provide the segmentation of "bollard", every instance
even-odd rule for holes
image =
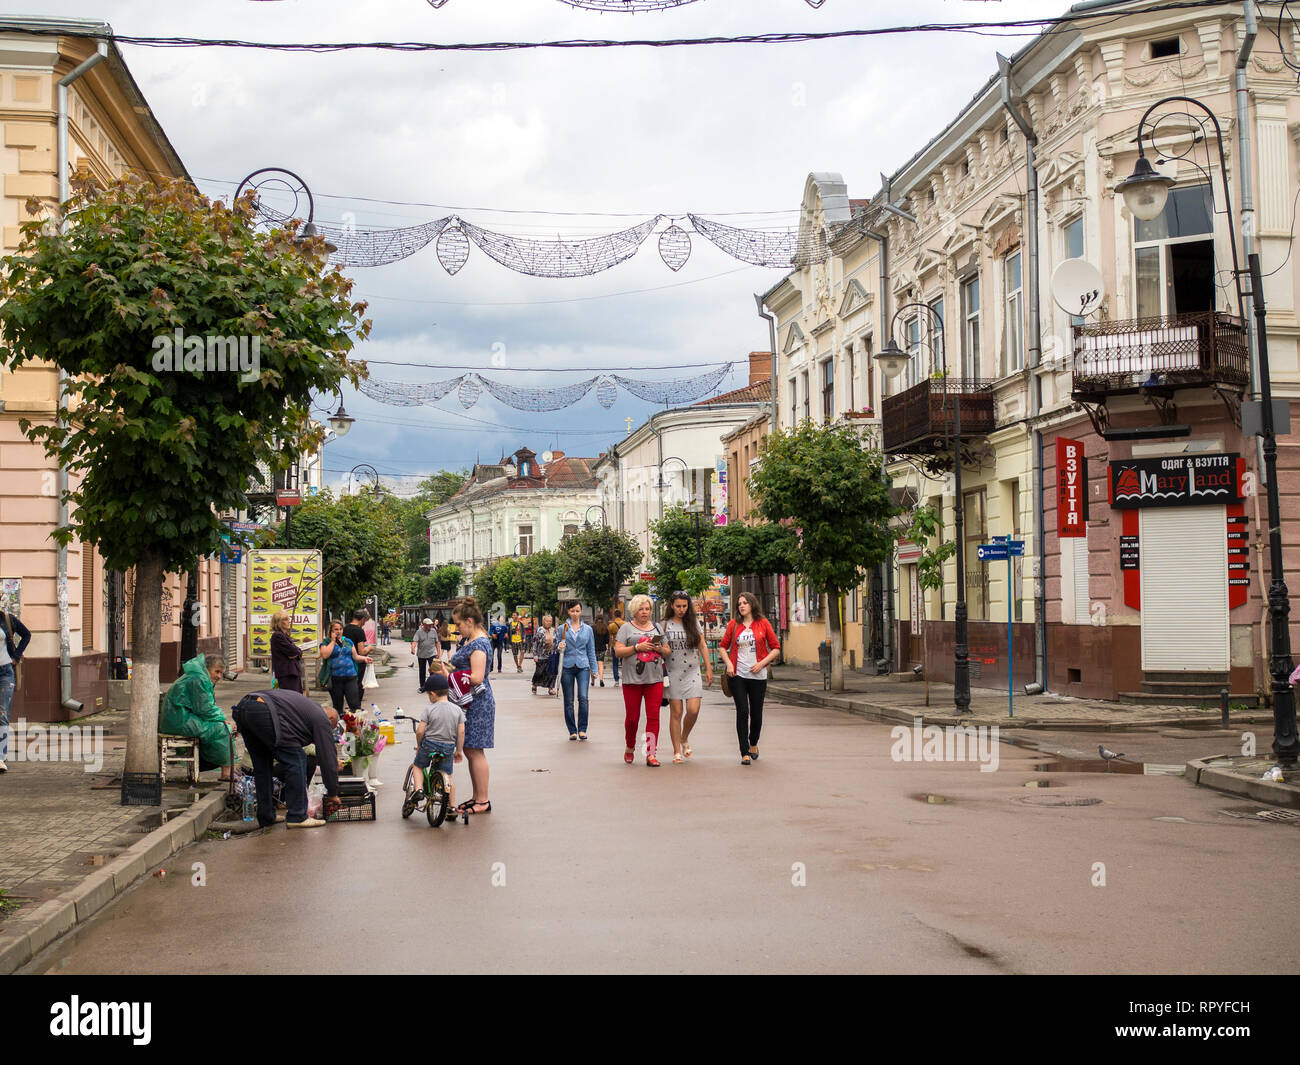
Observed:
[[[1230,727],[1229,716],[1229,688],[1223,688],[1220,690],[1221,714],[1222,728],[1227,729]]]

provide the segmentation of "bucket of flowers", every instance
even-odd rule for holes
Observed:
[[[351,762],[351,775],[364,778],[372,777],[375,763],[388,741],[375,722],[370,720],[368,715],[356,715],[344,712],[340,720],[342,730],[338,738],[339,746],[338,759],[341,767],[346,762]]]
[[[867,406],[858,409],[846,410],[844,413],[844,417],[849,420],[863,420],[875,418],[875,413],[872,407]]]

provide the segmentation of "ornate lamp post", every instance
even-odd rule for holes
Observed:
[[[1295,767],[1300,751],[1294,695],[1288,679],[1294,667],[1288,623],[1289,595],[1284,577],[1280,505],[1276,464],[1277,452],[1265,316],[1266,312],[1258,254],[1247,257],[1253,307],[1257,325],[1262,448],[1267,488],[1267,510],[1269,530],[1270,581],[1268,601],[1270,620],[1270,647],[1269,666],[1274,723],[1273,749],[1280,765]],[[1184,103],[1204,111],[1215,132],[1225,198],[1229,199],[1227,215],[1239,312],[1245,321],[1245,313],[1235,229],[1228,188],[1228,179],[1220,125],[1215,115],[1204,103],[1189,97],[1171,95],[1149,106],[1139,122],[1137,139],[1139,154],[1133,173],[1115,186],[1134,215],[1143,221],[1156,218],[1164,208],[1169,189],[1175,180],[1156,173],[1146,158],[1142,140],[1150,115],[1168,103]],[[1152,128],[1147,137],[1155,136]]]
[[[965,383],[963,365],[960,390],[954,402],[953,446],[955,487],[954,526],[956,543],[957,589],[955,612],[954,699],[956,713],[961,714],[970,713],[970,686],[965,568],[964,519],[964,500],[962,492],[961,423],[961,396]],[[913,308],[928,313],[934,322],[940,375],[947,389],[947,372],[943,320],[933,306],[913,301],[898,308],[891,319],[889,342],[875,357],[886,379],[896,378],[906,367],[909,357],[897,344],[893,337],[894,327],[900,315]]]

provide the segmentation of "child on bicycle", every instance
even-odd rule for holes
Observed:
[[[416,728],[416,736],[419,746],[414,762],[417,771],[416,782],[422,781],[422,770],[437,758],[434,768],[445,774],[449,793],[449,805],[454,805],[453,763],[462,763],[465,726],[465,715],[463,709],[448,700],[449,679],[443,671],[433,671],[428,675],[421,690],[428,694],[429,704]],[[416,802],[424,798],[422,791],[417,789]]]

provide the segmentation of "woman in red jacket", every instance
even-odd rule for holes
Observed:
[[[763,615],[757,598],[748,592],[741,592],[737,601],[738,616],[729,623],[719,646],[727,652],[726,669],[736,710],[737,733],[742,765],[748,765],[759,756],[758,743],[762,725],[762,711],[767,682],[767,666],[778,657],[780,647],[775,632]]]

